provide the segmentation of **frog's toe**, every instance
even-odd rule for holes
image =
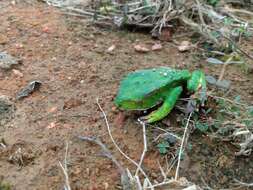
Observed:
[[[140,120],[141,121],[145,123],[152,123],[159,120],[159,118],[154,117],[156,116],[150,115],[146,115],[148,116],[144,116],[139,118]]]
[[[147,116],[143,116],[139,118],[140,121],[144,123],[149,123],[148,120],[149,120]]]

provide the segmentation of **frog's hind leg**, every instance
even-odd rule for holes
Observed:
[[[165,95],[166,98],[165,98],[163,103],[161,107],[156,110],[152,112],[148,115],[144,117],[140,118],[145,122],[150,123],[155,122],[162,119],[168,115],[171,111],[175,105],[176,102],[181,94],[183,90],[182,87],[176,87],[167,92]]]

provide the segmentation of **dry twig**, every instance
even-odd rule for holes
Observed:
[[[70,184],[69,181],[68,171],[67,164],[68,148],[68,142],[66,145],[66,148],[64,160],[64,167],[60,161],[59,160],[59,164],[62,170],[65,177],[65,181],[64,190],[71,190]]]
[[[175,175],[175,180],[178,180],[179,174],[179,170],[180,166],[181,156],[182,154],[185,141],[186,135],[188,128],[190,119],[192,115],[192,111],[189,115],[189,117],[188,117],[184,132],[180,148],[178,156],[178,162]]]
[[[218,81],[221,81],[223,79],[226,68],[226,66],[230,63],[234,56],[232,54],[226,61],[223,65],[221,72],[219,76]]]
[[[122,151],[121,149],[116,143],[111,133],[110,126],[106,115],[104,111],[99,103],[98,98],[97,100],[97,104],[99,108],[103,115],[107,128],[110,138],[114,145],[121,154],[128,160],[135,165],[144,176],[148,183],[148,184],[152,186],[152,184],[147,175],[141,167],[141,165],[137,163]],[[135,177],[137,177],[136,175]]]
[[[78,138],[82,140],[91,142],[96,144],[100,146],[103,151],[103,155],[107,157],[109,159],[116,165],[118,169],[120,174],[121,174],[121,183],[123,187],[123,190],[127,190],[132,189],[132,184],[131,184],[127,170],[123,168],[123,167],[111,153],[107,147],[100,141],[100,139],[93,137],[79,136]]]
[[[246,187],[250,188],[248,187],[253,187],[253,183],[247,183],[240,181],[236,179],[233,180],[240,186]]]
[[[144,122],[140,120],[138,120],[141,125],[142,125],[143,133],[143,141],[144,145],[143,152],[140,159],[138,166],[135,173],[135,176],[138,176],[138,173],[141,168],[142,163],[145,156],[145,154],[147,151],[147,147],[146,132],[146,127]]]

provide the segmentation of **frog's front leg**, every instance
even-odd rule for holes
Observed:
[[[207,91],[206,83],[205,74],[201,71],[198,70],[193,72],[191,77],[187,82],[187,88],[190,92],[194,93],[199,92],[200,97],[199,98],[199,99],[203,105],[206,100],[206,89]]]
[[[161,107],[157,110],[152,112],[148,115],[144,117],[140,118],[145,122],[150,123],[155,122],[162,119],[168,115],[174,107],[176,102],[178,99],[183,90],[182,87],[177,87],[172,89],[165,94],[165,98],[163,103]]]

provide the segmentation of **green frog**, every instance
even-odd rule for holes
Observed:
[[[175,69],[167,67],[160,67],[156,68],[140,70],[130,73],[122,80],[116,97],[114,102],[118,108],[126,110],[146,110],[160,104],[162,105],[156,110],[150,113],[149,115],[142,117],[142,120],[147,123],[152,123],[160,120],[167,116],[171,111],[174,107],[177,101],[182,93],[184,88],[191,94],[199,92],[202,103],[205,101],[206,95],[206,85],[205,74],[200,70],[193,71],[192,73],[187,70],[183,70]]]

